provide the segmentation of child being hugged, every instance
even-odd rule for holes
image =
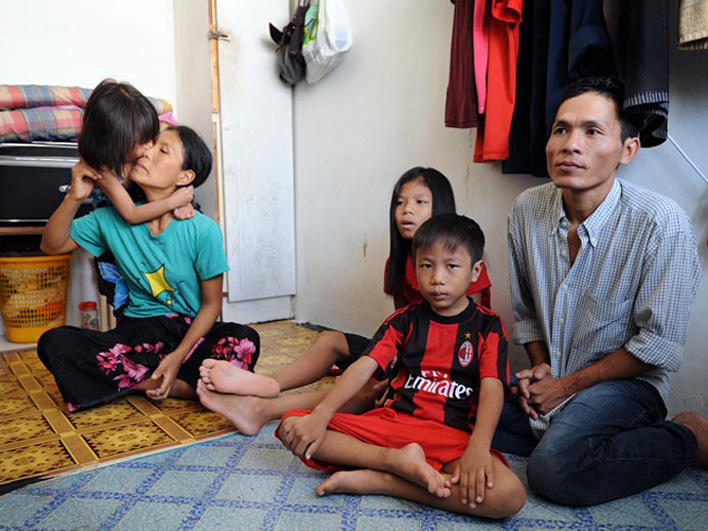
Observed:
[[[72,170],[94,180],[99,188],[105,192],[108,200],[100,194],[93,195],[94,207],[112,204],[125,220],[132,224],[136,224],[151,220],[167,212],[190,205],[193,197],[193,186],[180,187],[169,197],[156,201],[136,205],[127,188],[134,190],[140,198],[144,199],[135,187],[130,187],[129,175],[137,160],[154,142],[160,131],[159,120],[155,109],[149,99],[128,83],[119,83],[111,79],[105,79],[94,88],[86,104],[82,118],[82,126],[78,144],[80,161]],[[192,217],[195,212],[188,210],[184,215],[177,214],[177,218]]]
[[[94,208],[113,205],[124,220],[132,224],[144,223],[173,210],[176,219],[186,219],[194,216],[194,210],[191,204],[194,189],[191,185],[178,188],[171,196],[147,203],[141,189],[130,184],[129,176],[136,162],[145,151],[150,148],[160,132],[159,120],[155,109],[149,99],[128,83],[119,83],[111,79],[105,79],[94,88],[86,104],[82,118],[82,126],[78,144],[80,159],[71,173],[92,179],[96,185],[91,195]],[[128,290],[109,251],[95,259],[100,292],[107,297],[117,316],[121,315],[128,301]],[[143,204],[135,204],[133,197],[140,199]]]
[[[333,366],[344,369],[359,358],[368,345],[371,338],[338,331],[325,331],[318,335],[314,342],[301,356],[277,370],[268,377],[247,372],[221,361],[206,359],[201,369],[201,381],[198,392],[204,406],[229,418],[241,433],[252,434],[260,430],[264,423],[281,417],[285,412],[295,409],[311,409],[325,396],[323,391],[278,396],[279,392],[307,385],[325,376]],[[454,214],[456,210],[454,194],[449,181],[444,174],[434,168],[414,167],[401,174],[392,191],[389,209],[390,254],[385,267],[384,292],[393,296],[395,309],[414,303],[420,303],[422,299],[411,258],[411,241],[418,228],[433,215]],[[483,305],[489,308],[491,284],[487,275],[486,266],[482,264],[479,274],[467,285],[466,292]],[[361,412],[372,407],[374,399],[385,382],[375,386],[373,382],[345,408],[350,412]]]
[[[285,415],[275,433],[282,443],[311,467],[336,472],[316,488],[318,496],[333,493],[379,494],[401,497],[443,509],[493,518],[509,517],[519,511],[525,502],[526,493],[519,479],[510,471],[502,454],[490,447],[500,414],[509,376],[506,332],[500,318],[467,296],[467,288],[481,274],[484,237],[478,225],[467,217],[449,214],[430,218],[415,233],[411,248],[417,281],[423,301],[398,310],[383,322],[362,357],[346,370],[327,396],[311,411],[293,411]],[[392,393],[384,406],[359,415],[336,412],[363,388],[374,374],[385,370],[396,359],[397,373],[390,383]]]

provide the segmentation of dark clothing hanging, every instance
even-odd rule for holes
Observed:
[[[546,64],[548,53],[550,25],[550,0],[536,0],[532,3],[534,7],[532,16],[534,21],[533,38],[533,59],[532,86],[530,115],[531,125],[530,130],[531,164],[530,173],[535,176],[547,177],[547,167],[545,153],[545,147],[548,137],[545,124]]]
[[[534,34],[538,32],[536,25],[535,13],[537,5],[545,2],[528,2],[524,4],[522,16],[524,22],[520,25],[519,50],[517,69],[516,102],[513,115],[509,138],[509,157],[502,162],[502,173],[532,173],[534,153],[533,149],[532,116],[532,95],[537,91],[534,85],[535,60]],[[546,53],[543,57],[545,72],[545,61]],[[545,78],[542,85],[545,89]],[[541,131],[545,130],[542,123]],[[548,31],[543,31],[545,37]],[[543,166],[545,168],[545,160]]]
[[[503,173],[528,173],[538,176],[546,176],[545,147],[564,88],[575,79],[595,75],[616,77],[625,84],[624,109],[636,115],[641,126],[640,139],[644,148],[661,144],[667,138],[668,103],[668,2],[633,0],[535,0],[524,7],[520,36],[520,55],[515,72],[517,79],[516,101],[509,138],[509,157],[502,165]],[[475,161],[480,161],[475,149]]]
[[[567,0],[550,0],[548,52],[546,70],[546,95],[544,132],[547,138],[564,88],[568,82],[568,44],[570,37],[570,30],[569,26],[571,6]]]
[[[643,124],[640,134],[642,147],[653,147],[666,141],[669,106],[668,47],[668,2],[660,1],[626,0],[618,1],[604,0],[603,11],[613,46],[618,78],[625,84],[624,109],[636,115]]]
[[[510,139],[510,158],[502,164],[503,173],[527,173],[542,177],[547,176],[545,147],[563,91],[567,84],[578,78],[593,75],[614,75],[614,63],[609,36],[605,28],[601,0],[534,0],[531,10],[525,8],[524,17],[525,23],[521,23],[522,39],[520,54],[518,74],[521,82],[517,87],[517,101]],[[526,27],[528,20],[532,20],[532,28]],[[530,73],[521,71],[530,67]],[[522,61],[531,63],[524,67]]]
[[[581,2],[575,0],[571,11],[570,30],[570,40],[568,44],[568,78],[574,80],[593,75],[615,76],[615,69],[612,47],[609,35],[606,28],[603,13],[603,3],[599,0],[588,0]]]
[[[451,47],[449,80],[447,92],[445,115],[445,123],[446,127],[467,128],[478,126],[477,104],[475,84],[473,46],[473,26],[474,0],[456,0],[455,4]]]
[[[615,71],[612,59],[611,43],[604,24],[602,0],[551,0],[546,109],[546,139],[549,134],[565,87],[571,82],[582,77],[594,75],[606,75],[613,76]]]

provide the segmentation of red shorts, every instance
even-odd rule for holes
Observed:
[[[334,414],[328,425],[328,429],[347,435],[368,444],[391,448],[400,448],[412,442],[416,442],[423,448],[427,462],[438,471],[446,464],[461,457],[466,448],[470,434],[464,431],[430,420],[422,419],[384,407],[372,410],[360,415],[340,413]],[[339,470],[344,467],[325,464],[302,457],[302,461],[310,467],[328,472]],[[275,431],[275,436],[279,438],[279,429],[284,419],[290,416],[305,416],[311,412],[307,410],[295,410],[284,415]],[[490,452],[508,467],[508,463],[501,452],[491,448]]]

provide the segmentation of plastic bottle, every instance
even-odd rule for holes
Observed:
[[[99,325],[97,303],[93,301],[82,301],[78,306],[81,313],[81,327],[85,329],[99,330],[100,326]]]

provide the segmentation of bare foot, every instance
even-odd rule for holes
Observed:
[[[696,459],[696,465],[701,468],[708,468],[708,419],[695,412],[685,412],[678,415],[671,420],[686,427],[691,430],[696,437],[698,444]]]
[[[209,390],[232,394],[256,396],[266,398],[270,398],[278,396],[280,389],[278,382],[272,378],[262,375],[256,374],[240,368],[224,360],[205,359],[200,367],[200,376]]]
[[[344,493],[361,495],[370,494],[380,494],[388,492],[382,487],[390,480],[391,475],[385,472],[367,469],[359,469],[361,470],[343,471],[336,472],[330,476],[323,482],[316,487],[315,491],[318,496],[324,496],[335,493]]]
[[[425,455],[421,446],[416,443],[409,443],[409,444],[397,450],[392,448],[390,453],[391,457],[388,470],[402,478],[426,488],[430,493],[440,498],[445,498],[449,496],[451,492],[449,478],[447,478],[434,469],[425,459]]]
[[[258,405],[261,399],[255,397],[226,394],[220,394],[209,390],[200,379],[197,384],[197,394],[201,403],[208,409],[222,415],[234,424],[238,431],[246,435],[253,435],[259,432],[262,427],[269,419],[265,418],[261,413],[261,409]]]

